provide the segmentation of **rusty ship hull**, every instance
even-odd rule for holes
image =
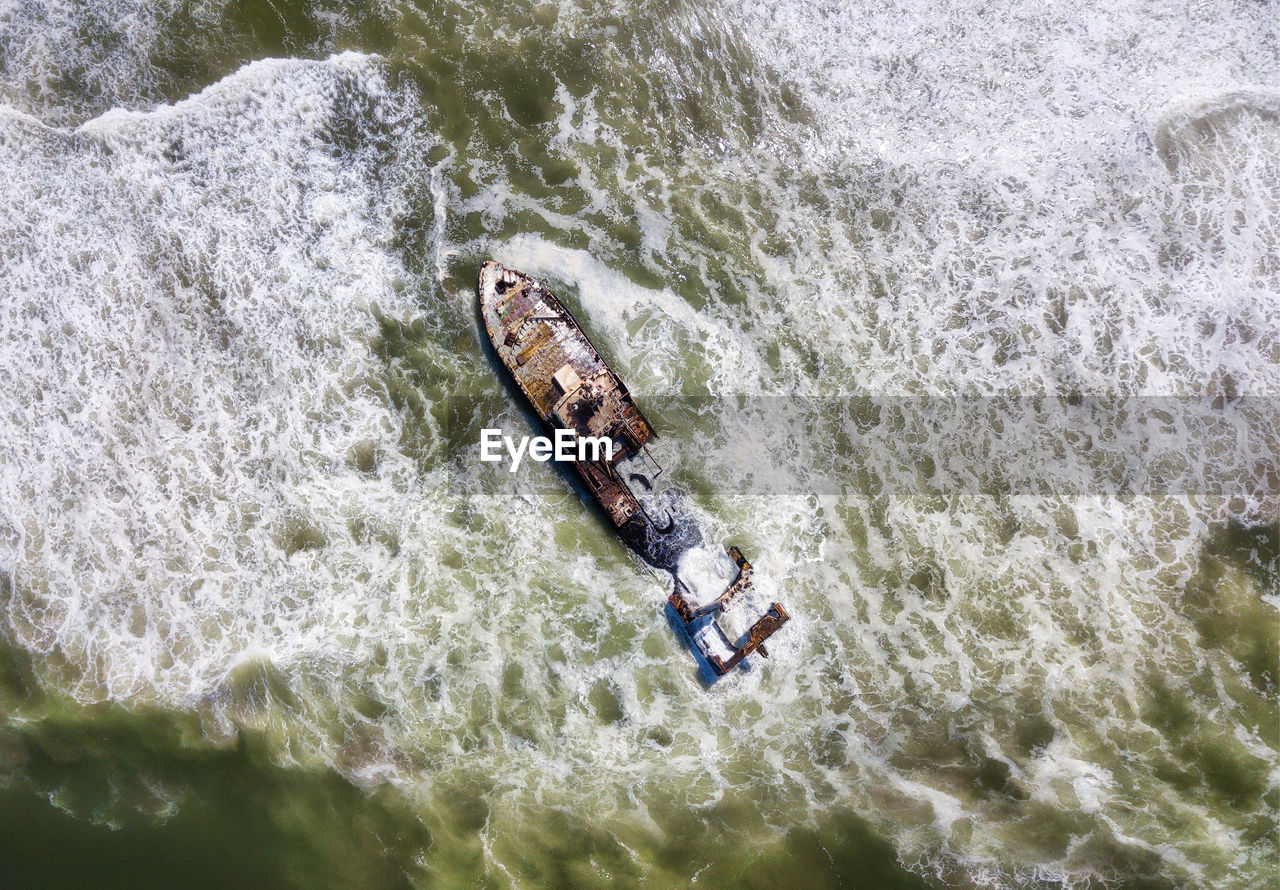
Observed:
[[[670,572],[674,585],[668,600],[673,616],[684,626],[695,648],[715,674],[722,676],[754,652],[768,655],[763,642],[789,620],[789,614],[776,602],[737,643],[730,641],[714,618],[751,586],[752,568],[736,546],[727,550],[737,569],[737,577],[719,597],[704,605],[696,605],[677,570],[679,554],[698,543],[683,532],[694,524],[653,520],[627,480],[650,486],[644,476],[619,469],[641,454],[655,433],[629,392],[564,306],[544,285],[529,276],[489,260],[480,270],[478,285],[481,314],[489,338],[498,357],[533,410],[552,429],[568,429],[580,437],[607,438],[613,443],[610,457],[572,462],[575,472],[627,545],[649,564]]]
[[[574,462],[578,475],[622,537],[634,548],[642,547],[648,521],[638,500],[621,478],[616,465],[639,452],[653,436],[652,427],[635,404],[622,381],[614,374],[560,301],[540,283],[520,273],[490,262],[481,270],[480,285],[482,315],[492,345],[529,404],[549,427],[573,430],[578,436],[607,437],[613,440],[612,460]]]

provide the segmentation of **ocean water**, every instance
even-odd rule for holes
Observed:
[[[0,21],[0,886],[720,886],[1257,888],[1280,880],[1280,10],[1275,3],[706,3],[336,3],[2,0]],[[665,614],[663,581],[627,553],[563,472],[526,461],[515,475],[477,461],[480,428],[533,433],[532,419],[493,363],[475,307],[475,273],[488,257],[542,278],[565,300],[660,430],[655,450],[709,532],[752,558],[759,583],[738,620],[778,598],[793,615],[763,660],[708,688]]]

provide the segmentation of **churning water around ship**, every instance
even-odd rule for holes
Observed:
[[[84,868],[78,883],[110,883],[112,856],[157,884],[192,874],[308,886],[724,885],[1260,887],[1278,879],[1277,401],[1280,396],[1280,46],[1275,3],[771,3],[223,3],[33,2],[0,4],[0,703],[0,849],[19,883]],[[483,345],[473,290],[477,265],[489,256],[543,278],[564,298],[660,429],[658,449],[709,528],[753,558],[760,587],[741,618],[780,598],[794,615],[764,661],[708,689],[664,616],[662,583],[629,557],[562,473],[527,461],[516,475],[478,463],[479,429],[533,430]],[[1227,484],[1000,487],[996,467],[1039,458],[1034,440],[992,429],[959,448],[936,432],[938,399],[1048,399],[1118,397],[1157,412],[1195,398],[1251,406],[1234,421],[1239,447],[1217,449],[1193,438],[1148,459]],[[928,451],[926,467],[845,434],[849,398],[905,400],[855,409],[857,429]],[[786,484],[740,484],[779,462]]]

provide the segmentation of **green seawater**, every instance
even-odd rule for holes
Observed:
[[[0,5],[0,807],[0,887],[448,887],[1257,888],[1280,880],[1280,309],[1280,39],[1268,4],[1205,10],[1142,2],[1060,5],[1003,0],[983,7],[731,2],[48,2]],[[609,359],[660,433],[653,449],[710,538],[740,545],[756,566],[758,588],[726,622],[739,631],[775,598],[795,617],[745,671],[709,686],[664,611],[663,580],[628,553],[565,471],[528,461],[515,473],[477,462],[481,428],[533,434],[537,423],[495,363],[475,307],[475,274],[489,257],[546,280]]]

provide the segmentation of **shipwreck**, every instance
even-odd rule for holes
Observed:
[[[681,557],[693,548],[706,546],[696,525],[650,496],[661,469],[645,447],[656,434],[619,377],[613,372],[563,305],[546,287],[529,276],[489,260],[480,270],[478,288],[482,318],[496,354],[536,414],[553,430],[569,430],[582,437],[608,437],[613,446],[607,458],[572,462],[576,474],[624,541],[646,564],[669,573],[673,583],[668,599],[671,614],[715,675],[725,675],[755,651],[767,657],[765,641],[790,619],[785,609],[776,601],[738,640],[732,642],[716,619],[752,585],[752,566],[736,546],[726,549],[736,568],[736,577],[720,595],[701,603],[680,574]]]

